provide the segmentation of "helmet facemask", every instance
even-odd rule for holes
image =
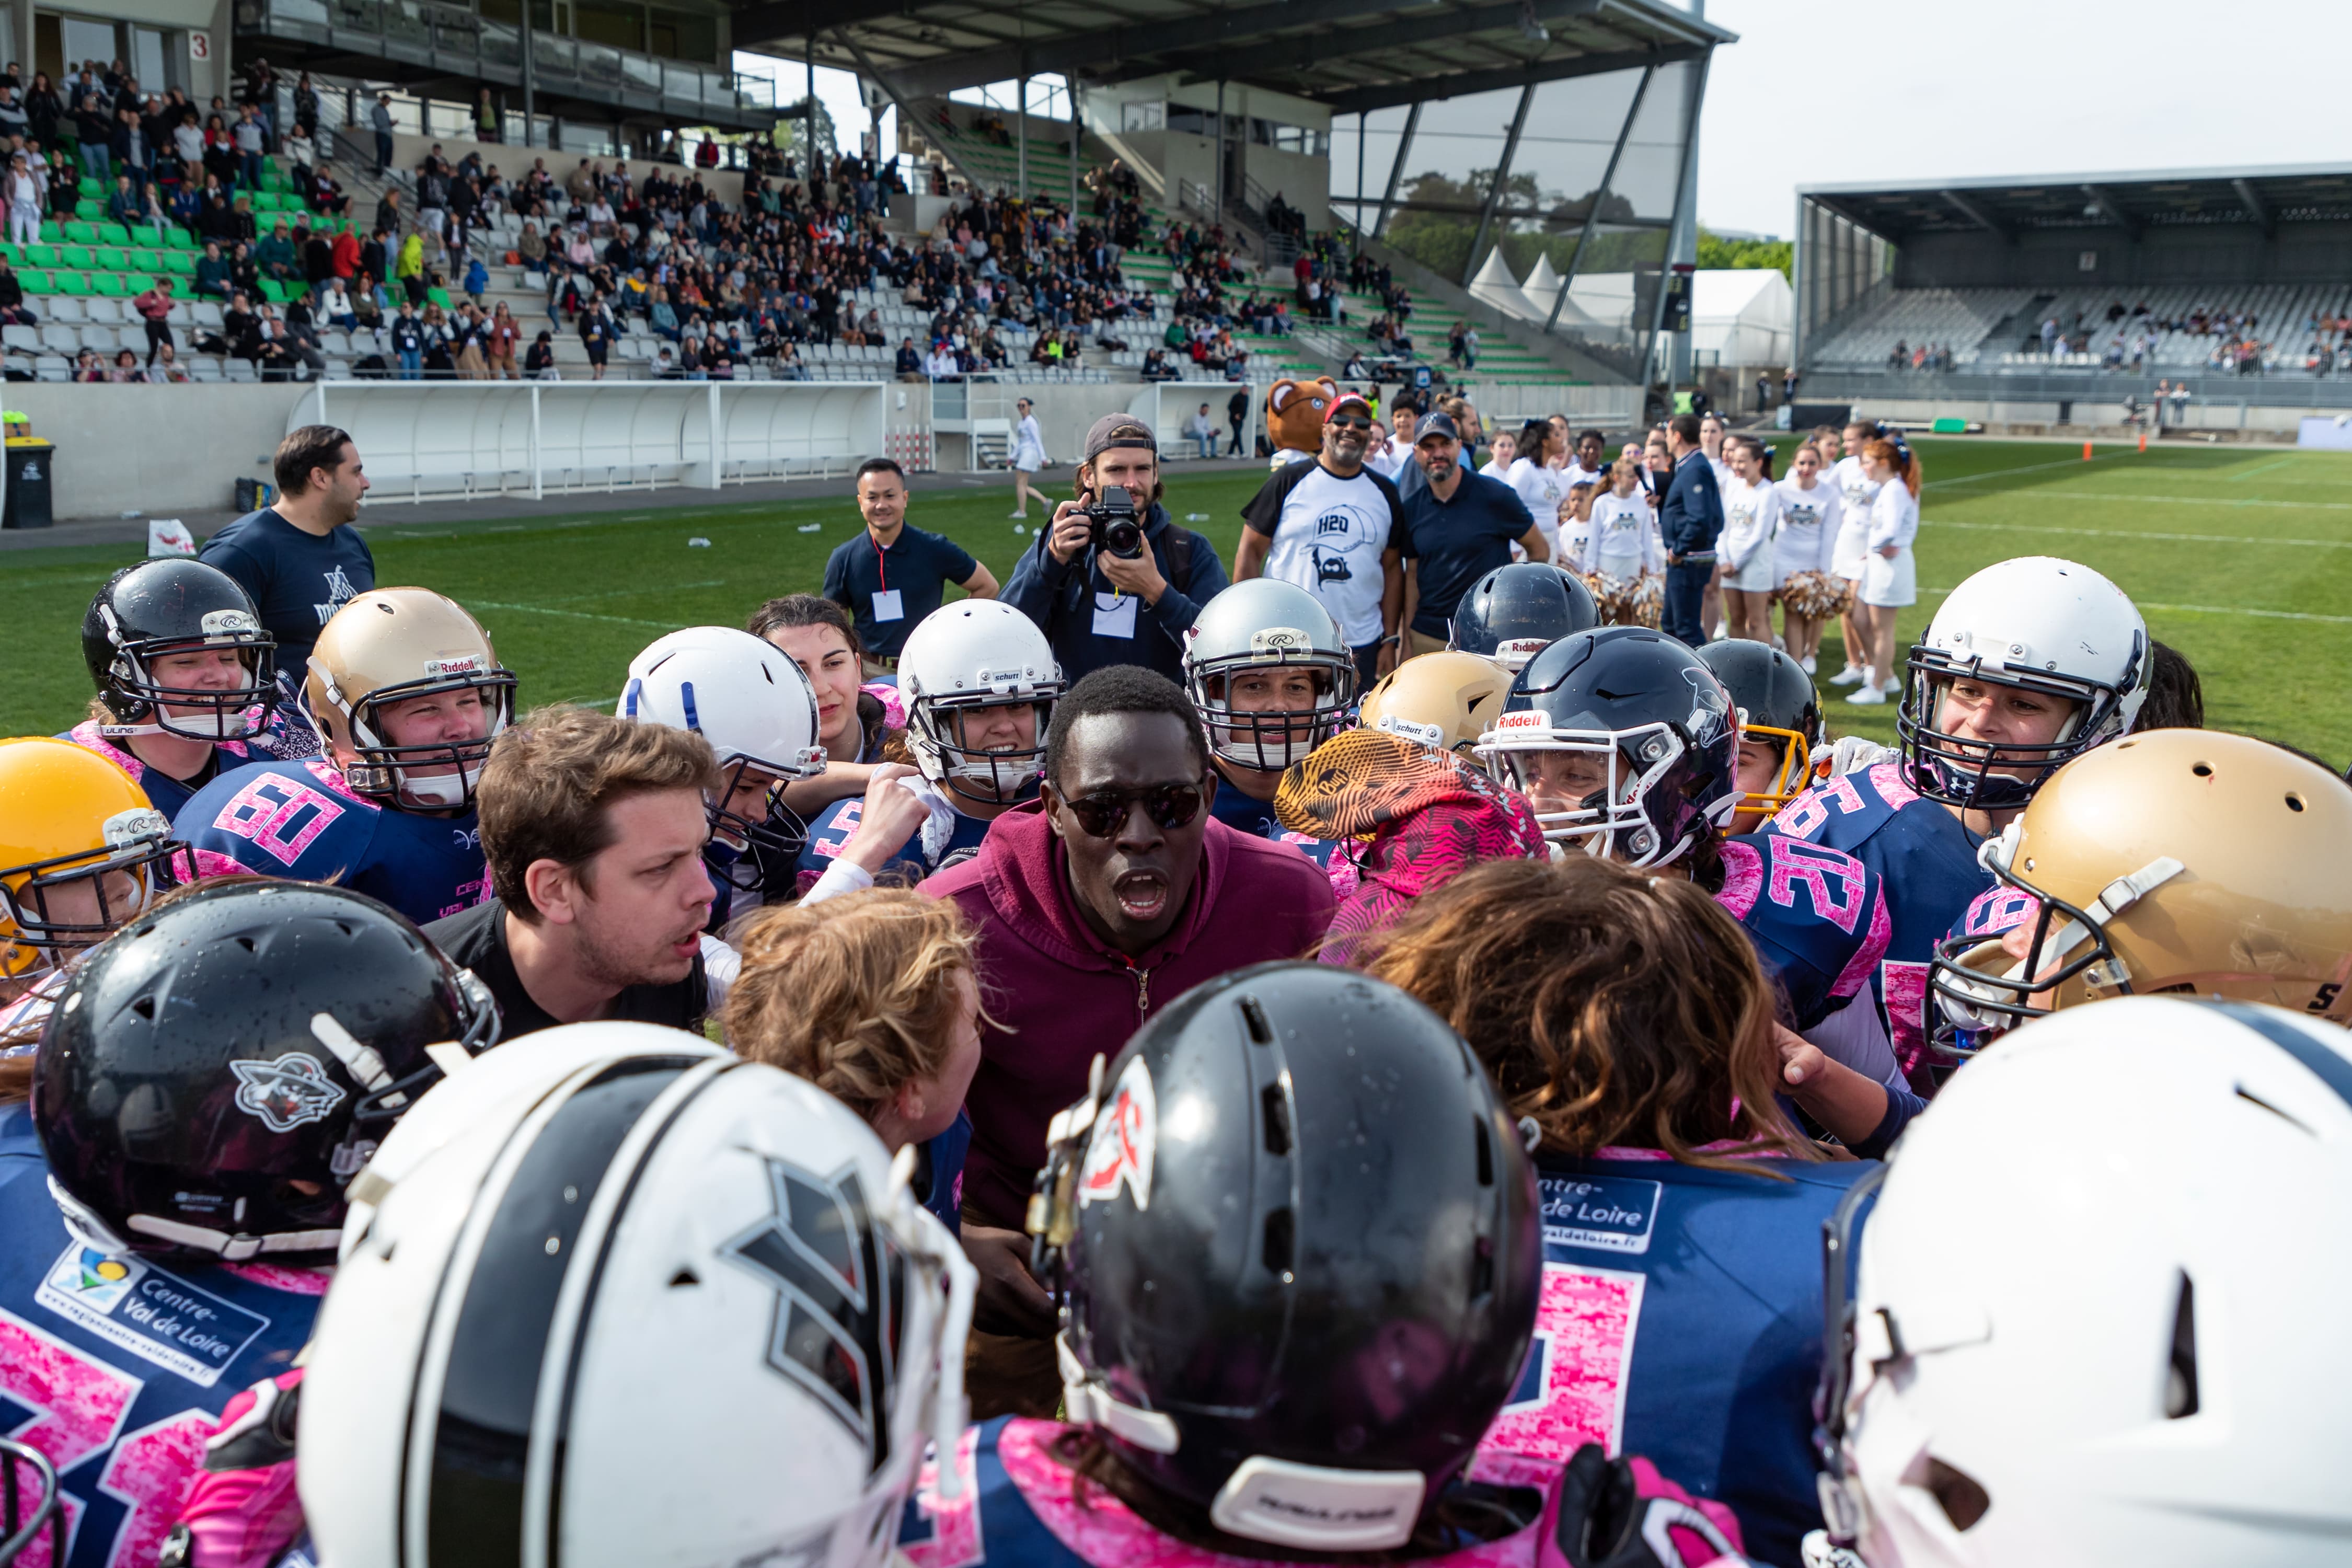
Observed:
[[[264,729],[279,699],[275,668],[275,638],[240,610],[214,611],[203,616],[207,635],[199,639],[122,639],[110,607],[101,605],[99,611],[116,650],[100,698],[113,721],[100,724],[100,733],[109,740],[158,734],[215,742],[240,739]],[[168,686],[153,672],[153,661],[173,655],[224,648],[236,648],[246,676],[237,686],[218,689]]]
[[[93,945],[146,910],[163,890],[194,879],[184,845],[172,838],[169,822],[160,812],[146,808],[121,811],[102,824],[103,846],[0,869],[0,935],[9,945],[0,949],[0,975],[16,977],[58,966],[67,954]]]
[[[1214,757],[1236,768],[1277,773],[1302,761],[1343,727],[1355,695],[1356,673],[1352,659],[1310,649],[1275,654],[1254,653],[1202,661],[1187,668],[1189,691],[1202,718],[1204,734]],[[1260,671],[1276,677],[1291,671],[1307,674],[1315,688],[1310,707],[1244,710],[1231,706],[1234,683]]]
[[[1767,787],[1760,791],[1740,793],[1737,809],[1772,815],[1805,792],[1811,782],[1811,742],[1799,731],[1750,723],[1744,710],[1740,710],[1739,735],[1743,742],[1753,739],[1773,742],[1780,747],[1779,761]]]
[[[2126,730],[2124,692],[2137,689],[2144,680],[2145,649],[2136,649],[2117,688],[2080,677],[1988,663],[1979,656],[1962,660],[1925,646],[1914,647],[1906,662],[1904,689],[1895,720],[1906,783],[1923,797],[1968,809],[2009,810],[2022,807],[2059,767]],[[2032,693],[2071,704],[2072,711],[2055,738],[2048,742],[1981,742],[1942,730],[1942,706],[1953,682],[1962,679]]]
[[[1043,768],[1045,732],[1051,717],[1054,692],[1039,692],[1006,697],[989,690],[968,696],[947,697],[926,694],[913,704],[911,742],[926,778],[966,800],[987,806],[1007,805],[1024,799],[1034,788]],[[1034,710],[1032,742],[999,750],[982,749],[967,743],[972,717],[989,709],[1027,706]]]
[[[1536,813],[1547,840],[1638,868],[1670,864],[1704,838],[1715,836],[1738,807],[1740,797],[1734,791],[1696,811],[1683,792],[1690,748],[1677,726],[1663,721],[1623,731],[1564,730],[1530,726],[1492,731],[1477,749],[1480,759],[1499,762],[1505,783],[1528,795],[1538,782],[1528,758],[1537,753],[1575,753],[1601,759],[1604,783],[1570,810]]]
[[[332,706],[321,727],[360,758],[342,769],[352,791],[401,809],[429,811],[469,808],[492,744],[511,721],[516,676],[469,655],[464,669],[380,689],[353,699],[338,689],[328,676],[327,695]],[[415,699],[469,690],[479,694],[487,718],[480,738],[399,746],[389,742],[381,715],[386,707]],[[313,673],[325,675],[314,659]]]
[[[817,767],[805,771],[781,771],[773,764],[740,755],[724,759],[720,764],[721,787],[706,804],[713,849],[724,852],[705,856],[708,868],[732,890],[754,894],[766,890],[772,870],[793,868],[807,843],[807,824],[782,803],[782,789],[788,783],[823,771],[821,752]],[[756,817],[737,809],[734,803],[746,785],[759,785],[764,781],[761,813]]]

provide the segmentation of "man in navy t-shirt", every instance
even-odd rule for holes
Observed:
[[[1448,625],[1459,600],[1484,574],[1511,562],[1511,544],[1517,542],[1533,562],[1549,560],[1549,547],[1530,511],[1510,486],[1466,469],[1457,425],[1449,414],[1431,413],[1419,419],[1412,458],[1426,482],[1403,498],[1406,530],[1401,543],[1408,563],[1406,601],[1412,655],[1443,650],[1447,645]]]
[[[306,676],[306,663],[320,630],[344,603],[375,587],[374,563],[369,547],[352,527],[369,485],[351,436],[338,427],[310,425],[293,431],[280,442],[274,458],[274,474],[280,494],[273,505],[241,517],[206,540],[198,558],[238,581],[257,607],[262,625],[276,639],[276,667],[289,690],[299,690]]]
[[[947,584],[954,583],[972,597],[993,598],[999,587],[992,574],[962,548],[944,537],[905,525],[908,491],[902,468],[889,458],[873,458],[856,470],[856,500],[866,525],[860,535],[838,546],[827,560],[824,595],[850,611],[871,668],[891,668],[913,626],[940,605]]]

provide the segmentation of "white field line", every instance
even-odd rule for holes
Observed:
[[[2200,614],[2352,625],[2352,616],[2337,616],[2258,609],[2134,601],[2138,608],[2173,613]],[[1924,588],[1919,591],[1926,595],[1947,595],[1955,591],[1951,586]]]
[[[2352,549],[2352,541],[2332,541],[2268,536],[2235,536],[2141,531],[2112,531],[2033,524],[1960,521],[1942,518],[1925,521],[1923,526],[1932,528],[2063,535],[2102,539],[2272,545],[2328,549]]]

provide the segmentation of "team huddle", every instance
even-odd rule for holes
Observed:
[[[930,1568],[1423,1562],[1455,1568],[2309,1563],[2352,1540],[2341,1301],[2352,1179],[2352,785],[2291,747],[2204,728],[2198,679],[2112,581],[2078,562],[2022,556],[1969,576],[1897,659],[1916,485],[1853,536],[1880,565],[1832,560],[1839,493],[1813,444],[1789,483],[1735,446],[1731,545],[1792,528],[1813,555],[1719,578],[1732,638],[1680,641],[1628,585],[1664,569],[1633,457],[1594,473],[1526,554],[1465,584],[1440,646],[1391,661],[1298,583],[1255,574],[1205,595],[1181,640],[1181,680],[1121,663],[1066,681],[1053,641],[1017,607],[975,595],[922,616],[885,673],[840,604],[803,593],[656,639],[627,666],[616,710],[532,710],[472,614],[424,586],[360,591],[289,648],[236,576],[201,560],[151,560],[114,574],[86,615],[90,714],[64,736],[0,740],[0,1556],[27,1568],[368,1568],[467,1563],[905,1564]],[[1838,595],[1802,576],[1863,582],[1856,681],[1896,710],[1896,746],[1828,733],[1810,657]],[[1873,441],[1861,471],[1899,492],[1911,455]]]

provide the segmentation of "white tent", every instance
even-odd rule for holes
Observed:
[[[1538,260],[1520,290],[1539,322],[1549,318],[1562,283],[1561,276],[1549,261],[1548,254],[1539,254]],[[1596,325],[1572,298],[1560,304],[1558,325],[1589,329]]]
[[[1793,291],[1787,279],[1777,268],[1705,269],[1695,274],[1693,302],[1693,349],[1722,367],[1778,367],[1789,364],[1793,350]]]
[[[1492,250],[1468,289],[1472,298],[1507,315],[1523,320],[1534,315],[1540,320],[1513,277],[1498,247]]]

